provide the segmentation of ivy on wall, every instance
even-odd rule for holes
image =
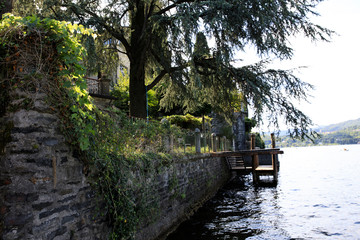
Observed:
[[[157,203],[156,197],[150,193],[155,174],[173,163],[172,156],[162,153],[163,149],[162,141],[165,135],[172,134],[181,134],[178,128],[171,126],[164,126],[159,123],[149,123],[139,120],[129,120],[125,114],[113,108],[101,111],[94,106],[91,98],[86,90],[87,86],[83,78],[85,67],[81,64],[86,54],[80,40],[83,35],[91,36],[94,32],[79,25],[33,16],[22,18],[6,13],[0,23],[0,54],[1,72],[3,76],[0,81],[1,88],[0,100],[7,103],[1,109],[1,117],[8,111],[14,111],[25,107],[31,109],[37,94],[46,93],[48,98],[49,109],[60,116],[61,124],[61,129],[67,140],[79,154],[88,168],[88,173],[94,187],[102,200],[101,214],[106,214],[113,228],[110,239],[132,239],[140,222],[151,222],[156,215]],[[20,101],[7,101],[16,98]]]

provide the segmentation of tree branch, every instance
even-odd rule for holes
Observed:
[[[146,87],[147,91],[151,90],[151,89],[157,85],[160,81],[167,73],[167,71],[163,70],[162,70],[158,76],[148,85]]]
[[[160,81],[166,74],[170,74],[174,72],[182,70],[189,66],[189,64],[187,63],[181,66],[175,67],[173,67],[169,68],[168,71],[164,69],[160,73],[150,84],[146,86],[148,92],[150,90],[157,85]]]
[[[103,19],[96,14],[88,10],[84,9],[85,12],[95,18],[100,25],[105,28],[108,32],[122,43],[125,48],[127,56],[131,59],[130,52],[130,45],[126,39],[124,33],[122,32],[117,31],[113,28],[105,23]]]
[[[146,18],[147,19],[151,16],[152,16],[155,6],[156,6],[155,1],[156,0],[152,0],[150,4],[149,10],[147,11],[145,19]]]
[[[128,55],[127,54],[127,53],[118,49],[114,47],[110,47],[106,48],[102,48],[105,50],[114,50],[122,54]]]
[[[161,15],[174,8],[180,4],[182,3],[186,3],[186,2],[188,3],[195,2],[195,0],[180,0],[162,9],[154,14],[155,15]]]
[[[122,19],[129,10],[129,9],[128,7],[120,17],[121,18],[119,18],[121,22]]]
[[[122,30],[121,32],[117,31],[112,27],[107,24],[106,23],[102,17],[91,11],[84,8],[85,9],[80,9],[84,12],[95,18],[97,22],[98,23],[104,28],[113,36],[121,42],[125,48],[126,52],[125,54],[131,59],[131,57],[129,53],[131,47],[127,40],[126,41],[125,35]],[[63,4],[60,6],[70,8],[77,16],[81,21],[80,16],[81,15],[82,15],[78,8],[73,4],[71,3],[66,3],[68,4]]]

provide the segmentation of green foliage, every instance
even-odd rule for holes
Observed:
[[[255,133],[255,147],[259,147],[260,149],[264,149],[265,147],[265,143],[260,134],[259,133]]]
[[[255,119],[251,118],[245,117],[244,121],[245,123],[245,131],[246,133],[250,133],[252,128],[256,126],[257,122]]]
[[[189,114],[185,114],[187,115],[175,115],[167,116],[166,118],[170,123],[180,127],[184,129],[194,130],[195,128],[202,129],[202,118],[200,117],[195,117]],[[210,118],[206,117],[206,122],[210,122]]]
[[[19,87],[25,87],[23,80],[29,78],[35,80],[41,76],[51,78],[52,82],[46,83],[52,85],[57,85],[55,91],[51,93],[54,97],[54,103],[62,109],[62,114],[69,115],[69,125],[75,128],[70,134],[69,138],[79,140],[80,148],[85,151],[89,146],[89,136],[94,134],[93,127],[95,123],[95,117],[92,111],[93,106],[86,92],[86,83],[82,77],[85,72],[85,67],[79,64],[85,52],[78,39],[79,34],[89,35],[93,32],[80,25],[61,22],[46,18],[42,19],[35,16],[31,16],[23,18],[14,16],[10,14],[6,14],[2,20],[0,26],[0,44],[4,52],[1,57],[3,61],[2,68],[8,69],[8,75],[10,79],[10,88]],[[19,49],[26,49],[28,45],[36,47],[27,52],[23,51],[19,51]],[[33,58],[39,57],[45,64],[40,62],[35,65]],[[66,100],[62,99],[65,92],[68,95]],[[39,51],[35,48],[40,46]],[[42,49],[43,45],[48,47]],[[46,64],[51,64],[45,67]]]
[[[129,77],[128,70],[124,69],[118,80],[118,82],[114,87],[114,88],[110,94],[118,99],[114,101],[114,105],[121,110],[125,112],[129,113],[129,104],[130,100],[129,87]],[[157,92],[155,90],[151,89],[152,90],[147,91],[147,101],[149,114],[150,118],[155,117],[156,117],[160,107],[159,104],[159,100]]]
[[[114,105],[118,108],[125,112],[129,112],[129,76],[127,72],[127,70],[124,70],[126,71],[122,74],[120,74],[120,76],[118,80],[118,82],[114,87],[114,88],[110,94],[118,99],[114,101]]]

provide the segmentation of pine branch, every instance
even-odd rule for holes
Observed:
[[[161,15],[167,12],[176,7],[180,4],[185,3],[191,3],[196,1],[194,0],[180,0],[162,9],[154,14],[155,15]]]
[[[96,19],[97,22],[110,33],[110,34],[121,42],[125,48],[127,53],[126,54],[131,60],[131,56],[128,54],[131,46],[130,45],[125,37],[125,33],[121,30],[120,32],[116,30],[112,27],[107,24],[106,23],[103,18],[98,15],[95,13],[85,8],[80,10],[78,8],[75,4],[69,3],[65,3],[67,4],[61,4],[62,7],[66,7],[68,8],[81,20],[80,16],[84,15],[80,12],[82,11]]]
[[[148,91],[150,90],[158,84],[163,77],[167,74],[171,74],[177,71],[180,71],[184,69],[189,66],[189,63],[185,63],[185,64],[181,66],[168,68],[168,70],[162,70],[158,76],[148,85],[146,87]]]

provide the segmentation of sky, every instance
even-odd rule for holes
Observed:
[[[360,65],[360,0],[325,0],[318,5],[316,9],[320,16],[310,18],[312,22],[335,31],[337,34],[332,37],[331,42],[314,42],[301,36],[296,36],[290,40],[294,51],[293,59],[277,63],[276,66],[286,69],[302,66],[308,66],[296,74],[302,80],[315,86],[314,90],[310,92],[311,97],[308,99],[310,103],[302,102],[298,105],[301,110],[310,117],[316,126],[322,126],[360,118]],[[284,124],[281,128],[285,128]]]

